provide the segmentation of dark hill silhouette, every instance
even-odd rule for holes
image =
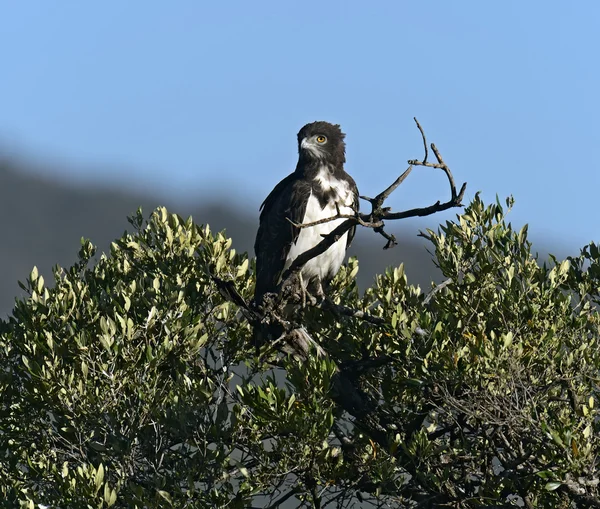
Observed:
[[[99,247],[99,252],[106,251],[111,241],[130,227],[126,218],[141,206],[146,216],[157,206],[161,205],[185,217],[192,215],[197,224],[210,224],[212,231],[226,229],[237,250],[253,253],[253,244],[258,222],[258,210],[237,210],[226,207],[227,199],[199,197],[196,204],[178,202],[171,198],[119,189],[116,183],[111,187],[88,183],[68,184],[46,168],[38,168],[33,173],[28,165],[13,159],[0,160],[0,230],[2,237],[0,244],[0,316],[5,316],[12,308],[15,296],[23,294],[16,281],[25,280],[35,264],[47,281],[51,281],[51,269],[56,263],[66,268],[76,260],[81,237],[88,238]],[[375,274],[382,271],[388,266],[404,262],[410,282],[429,288],[431,279],[437,279],[437,274],[423,240],[416,237],[416,229],[409,230],[401,225],[390,223],[388,229],[398,237],[400,244],[392,250],[382,251],[383,239],[368,231],[359,231],[350,253],[360,259],[359,285],[363,288],[371,283]]]
[[[100,185],[92,183],[70,184],[58,178],[52,168],[33,166],[13,158],[0,158],[0,316],[5,316],[12,308],[15,296],[23,294],[17,282],[24,280],[36,265],[47,281],[51,281],[51,269],[56,263],[66,268],[76,260],[81,237],[86,237],[98,246],[99,252],[106,251],[111,241],[131,227],[126,218],[142,206],[146,218],[156,206],[162,205],[185,217],[192,215],[197,224],[210,224],[212,231],[226,230],[237,250],[253,253],[253,244],[258,222],[258,198],[252,210],[230,208],[226,197],[199,197],[196,204],[147,193],[121,189],[117,183]],[[425,289],[430,288],[430,281],[439,279],[439,274],[426,250],[427,242],[417,237],[418,229],[414,223],[397,223],[389,222],[386,229],[397,236],[400,245],[387,251],[381,249],[384,243],[382,238],[360,227],[349,254],[359,257],[360,262],[359,285],[363,288],[372,283],[374,275],[383,271],[387,267],[404,262],[409,281]],[[552,252],[560,258],[566,254],[567,246],[560,246],[556,249],[540,249],[540,253]],[[434,228],[441,220],[434,216],[429,223]],[[549,244],[555,246],[556,242],[542,242],[535,245]],[[571,249],[571,255],[579,251]]]

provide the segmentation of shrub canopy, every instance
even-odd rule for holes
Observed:
[[[251,301],[254,284],[253,261],[231,249],[231,239],[158,208],[146,223],[140,211],[130,220],[134,230],[113,243],[110,252],[91,264],[96,248],[83,240],[78,262],[67,271],[56,267],[52,289],[35,268],[23,286],[29,297],[17,301],[11,317],[0,323],[0,496],[7,507],[182,507],[275,507],[279,504],[313,507],[352,507],[368,502],[387,507],[472,507],[525,504],[529,507],[589,506],[600,503],[598,484],[598,412],[600,257],[596,244],[587,245],[578,257],[542,263],[532,254],[526,227],[516,232],[507,222],[500,202],[486,207],[478,196],[457,219],[427,233],[433,256],[447,281],[429,293],[408,284],[402,266],[390,269],[361,294],[355,282],[359,262],[353,258],[339,272],[328,293],[333,302],[383,318],[382,326],[314,307],[301,311],[305,329],[327,354],[302,360],[266,344],[258,352],[251,343],[252,328],[245,315],[219,291],[212,277],[232,282],[245,301]],[[332,391],[332,379],[341,371],[370,403],[369,409],[343,407]],[[376,420],[385,438],[364,423]]]

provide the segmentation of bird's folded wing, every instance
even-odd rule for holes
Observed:
[[[297,240],[300,230],[291,223],[303,223],[307,202],[311,192],[310,184],[292,174],[283,180],[274,188],[261,207],[260,224],[255,243],[256,263],[256,283],[255,298],[258,302],[265,293],[275,290],[284,267],[291,245]]]

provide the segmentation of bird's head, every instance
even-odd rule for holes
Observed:
[[[345,162],[345,135],[341,130],[340,126],[323,121],[318,121],[304,125],[298,134],[298,146],[300,159],[321,161],[327,163],[337,166],[342,166]]]

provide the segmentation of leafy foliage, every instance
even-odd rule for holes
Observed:
[[[600,252],[594,243],[584,248],[579,257],[542,264],[532,255],[526,228],[514,232],[500,203],[486,207],[477,197],[457,220],[427,233],[436,260],[447,281],[428,295],[408,284],[402,266],[389,270],[361,295],[355,283],[359,263],[353,258],[339,273],[328,293],[333,302],[383,318],[383,326],[316,308],[301,310],[306,329],[328,354],[303,361],[267,345],[257,351],[250,340],[252,329],[247,317],[216,288],[212,276],[233,282],[244,299],[250,302],[254,286],[252,261],[231,249],[231,240],[159,208],[145,224],[140,211],[131,221],[134,233],[126,234],[92,265],[95,247],[83,240],[78,263],[66,271],[57,267],[52,289],[34,269],[24,286],[30,297],[16,302],[12,317],[0,325],[0,496],[8,507],[202,507],[272,507],[285,502],[312,507],[361,505],[475,507],[523,502],[530,507],[568,506],[572,501],[584,508],[598,501],[598,409]],[[331,387],[340,371],[370,403],[368,410],[343,406]],[[364,422],[378,421],[386,436],[375,435]]]

